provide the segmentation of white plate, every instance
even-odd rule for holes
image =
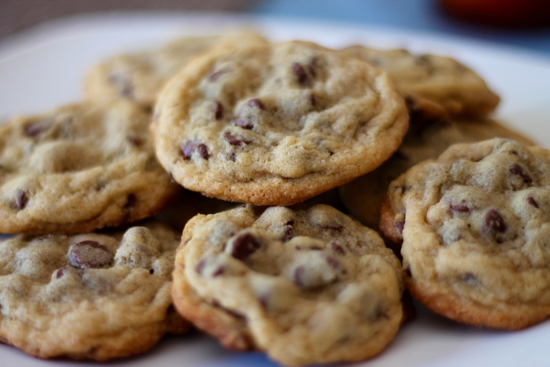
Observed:
[[[550,58],[487,44],[434,35],[339,24],[313,23],[265,18],[249,18],[225,15],[169,13],[116,13],[108,15],[71,18],[31,29],[0,42],[0,118],[45,111],[65,103],[82,99],[82,81],[87,69],[97,61],[124,51],[137,50],[161,44],[177,36],[222,33],[227,29],[254,27],[275,40],[299,38],[312,40],[330,47],[344,46],[353,43],[364,43],[379,47],[406,47],[416,52],[430,52],[450,55],[472,67],[481,74],[503,99],[495,116],[550,149]],[[371,360],[352,366],[408,366],[436,367],[463,366],[505,367],[528,366],[533,367],[550,365],[548,342],[550,338],[550,320],[520,332],[505,332],[467,327],[441,318],[420,306],[417,318],[405,325],[394,340],[381,355]],[[225,351],[212,339],[197,332],[179,337],[167,337],[154,349],[143,355],[109,363],[121,366],[276,366],[261,353],[238,353]],[[0,344],[0,365],[27,366],[50,366],[56,364],[79,366],[85,363],[61,360],[45,361],[32,358],[14,348]]]

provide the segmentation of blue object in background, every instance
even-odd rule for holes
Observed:
[[[249,13],[256,15],[277,16],[288,18],[321,19],[342,22],[350,22],[367,25],[388,27],[405,30],[411,30],[459,36],[480,40],[489,41],[522,48],[541,53],[550,54],[550,29],[499,29],[467,24],[449,17],[440,10],[435,0],[264,0],[249,8]]]

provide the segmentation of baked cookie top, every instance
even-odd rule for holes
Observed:
[[[147,108],[152,107],[160,91],[166,82],[170,78],[195,57],[210,50],[222,43],[229,42],[244,42],[248,39],[264,39],[259,35],[250,31],[248,32],[232,33],[222,36],[188,37],[180,38],[168,43],[157,49],[141,52],[119,55],[94,66],[87,75],[85,81],[85,94],[88,99],[99,101],[110,101],[116,99],[127,99]]]
[[[155,50],[135,53],[118,55],[93,67],[85,78],[85,91],[87,99],[98,100],[128,99],[144,106],[151,106],[165,82],[194,57],[212,48],[218,41],[220,37],[188,37],[175,40]]]
[[[498,137],[514,139],[523,144],[530,145],[534,144],[531,140],[509,129],[495,121],[487,119],[449,120],[442,120],[429,122],[422,125],[412,124],[400,147],[390,158],[374,171],[360,177],[345,185],[339,187],[339,193],[347,210],[365,225],[372,228],[379,228],[380,212],[379,208],[388,189],[390,183],[411,167],[425,160],[435,159],[452,144],[463,142],[473,142]]]
[[[452,58],[428,54],[416,56],[404,49],[381,50],[355,45],[342,50],[370,63],[388,73],[404,95],[416,95],[441,104],[451,115],[457,115],[474,117],[486,116],[495,109],[499,102],[499,97],[489,89],[484,80],[472,70]]]
[[[170,198],[179,190],[156,160],[151,136],[148,130],[151,116],[130,102],[118,101],[105,106],[90,102],[65,106],[42,115],[16,118],[0,127],[0,233],[52,233],[56,232],[73,233],[91,231],[97,228],[117,225],[124,222],[137,220],[153,214],[161,209]]]
[[[180,333],[187,330],[189,324],[171,310],[171,277],[175,251],[181,236],[158,223],[149,223],[144,226],[120,230],[110,233],[94,233],[71,235],[52,235],[38,236],[20,235],[0,242],[0,339],[32,355],[42,358],[66,357],[78,359],[105,360],[137,354],[150,348],[167,332]]]
[[[312,43],[295,41],[272,44],[257,40],[218,49],[192,62],[170,81],[160,95],[156,108],[155,143],[158,159],[175,180],[187,188],[221,199],[265,205],[288,205],[301,201],[342,184],[377,167],[397,149],[408,127],[408,118],[404,103],[385,73],[343,53],[327,49]]]
[[[407,286],[417,298],[435,311],[453,319],[474,325],[513,329],[523,328],[550,316],[550,250],[546,244],[550,226],[550,151],[539,147],[525,147],[512,140],[495,139],[477,143],[453,145],[435,161],[427,161],[412,168],[392,183],[389,188],[387,209],[381,215],[392,217],[393,223],[400,223],[403,239],[402,249],[403,265],[407,273]],[[388,232],[381,223],[382,231]]]
[[[260,213],[251,205],[215,215],[194,217],[186,227],[176,257],[173,290],[174,303],[179,312],[199,327],[219,338],[223,345],[232,349],[255,349],[267,352],[269,357],[287,365],[298,365],[327,362],[363,360],[379,353],[395,335],[403,318],[401,269],[399,262],[376,233],[329,206],[317,205],[305,211],[296,211],[283,207],[271,207]]]

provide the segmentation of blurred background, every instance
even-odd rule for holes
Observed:
[[[0,0],[0,42],[9,35],[48,21],[73,15],[121,11],[192,10],[222,12],[281,17],[296,20],[323,20],[407,30],[430,32],[442,35],[446,34],[471,38],[509,45],[545,54],[550,54],[550,0],[8,0],[7,0]]]

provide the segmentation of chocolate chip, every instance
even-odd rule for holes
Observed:
[[[539,206],[533,197],[529,196],[531,197],[527,197],[527,201],[528,203],[536,208],[539,208]]]
[[[202,258],[198,263],[195,269],[197,273],[202,275],[203,273],[204,268],[206,264],[206,259]]]
[[[232,244],[233,246],[231,250],[231,255],[237,259],[242,260],[248,257],[259,249],[261,245],[254,236],[250,233],[245,233],[240,235],[234,239]]]
[[[340,255],[345,255],[346,252],[343,247],[338,244],[334,242],[332,242],[331,245],[331,249],[336,253]]]
[[[129,194],[127,197],[127,201],[124,207],[124,208],[129,209],[127,208],[131,208],[136,205],[135,204],[137,200],[136,196],[133,194]]]
[[[402,220],[400,221],[395,222],[395,226],[398,230],[401,235],[403,234],[404,227],[405,223],[406,222]]]
[[[153,270],[155,269],[150,269],[149,273],[152,275],[153,275],[155,271]]]
[[[310,94],[309,97],[309,101],[311,106],[314,108],[317,106],[317,102],[316,98],[314,94]]]
[[[322,228],[325,230],[331,230],[335,231],[340,232],[343,230],[344,226],[323,226]]]
[[[210,156],[208,148],[205,144],[201,144],[197,145],[197,150],[203,159],[207,160]]]
[[[28,195],[26,191],[24,190],[20,190],[17,194],[16,198],[15,199],[15,208],[19,210],[21,210],[25,208],[28,202]]]
[[[61,278],[65,273],[66,272],[66,268],[64,267],[59,269],[58,269],[55,276],[57,280],[58,279]]]
[[[525,183],[530,183],[532,182],[532,178],[523,170],[522,166],[516,163],[513,163],[509,168],[510,173],[515,174],[513,175],[518,175],[522,178]]]
[[[78,269],[97,268],[103,268],[109,266],[112,262],[114,258],[108,248],[98,242],[89,240],[85,240],[71,246],[69,250],[69,260],[72,266]]]
[[[130,78],[126,74],[118,73],[114,73],[109,76],[109,81],[117,87],[118,91],[121,96],[129,98],[133,98],[133,87]]]
[[[467,213],[471,211],[471,210],[468,206],[459,204],[457,205],[451,204],[450,207],[451,210],[456,212],[463,213]]]
[[[499,232],[501,233],[506,231],[507,227],[502,217],[496,209],[490,209],[485,215],[483,222],[483,226],[486,231],[493,232]]]
[[[330,267],[337,271],[343,275],[347,275],[347,271],[340,261],[330,256],[326,256],[326,260]]]
[[[53,124],[51,121],[40,121],[38,122],[30,123],[26,125],[25,124],[24,131],[27,136],[33,137],[37,137],[37,136],[42,134],[48,130],[50,129]]]
[[[224,134],[224,139],[230,144],[237,147],[241,147],[252,143],[252,141],[241,138],[238,138],[233,135],[228,131],[227,130]]]
[[[220,70],[222,71],[215,72],[211,74],[208,78],[209,81],[212,82],[216,82],[222,74],[226,73],[228,71],[224,70]]]
[[[294,221],[292,220],[288,222],[287,222],[284,228],[284,235],[282,241],[285,242],[289,241],[293,236],[293,229]]]
[[[254,125],[253,124],[250,120],[243,118],[239,115],[237,115],[231,119],[231,124],[248,130],[253,129]]]
[[[193,141],[188,141],[181,147],[180,152],[185,159],[191,159],[192,155],[194,151],[198,151],[202,158],[207,159],[210,157],[209,150],[208,152],[208,148],[205,144],[199,143],[197,143]]]
[[[268,293],[263,293],[259,298],[260,303],[263,307],[263,308],[267,309],[269,304],[270,298],[270,294]]]
[[[305,282],[304,278],[306,270],[304,266],[299,266],[295,269],[293,277],[294,278],[294,282],[298,287],[303,288],[305,287]]]
[[[224,110],[223,104],[222,104],[218,101],[214,102],[215,106],[214,105],[215,117],[216,120],[220,120],[223,118]]]
[[[462,281],[469,284],[473,284],[477,281],[477,277],[472,273],[471,272],[467,272],[462,275],[461,278]]]
[[[292,66],[292,70],[297,78],[298,83],[302,85],[304,85],[309,81],[309,77],[305,69],[302,65],[298,63],[294,63]]]
[[[137,137],[128,135],[127,137],[126,135],[126,140],[130,142],[132,144],[139,148],[140,147],[142,147],[144,143],[143,139],[141,139]]]
[[[248,105],[251,107],[255,107],[260,109],[261,110],[265,110],[265,108],[263,104],[260,99],[255,98],[248,101]]]

